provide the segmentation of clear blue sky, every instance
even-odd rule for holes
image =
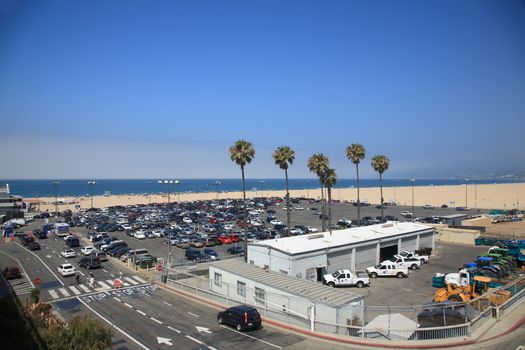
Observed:
[[[277,146],[288,145],[296,151],[296,161],[290,170],[290,177],[312,177],[306,166],[308,156],[320,152],[327,155],[340,178],[355,177],[354,169],[345,158],[345,148],[353,142],[363,143],[368,152],[361,168],[363,177],[376,177],[369,165],[373,154],[386,154],[392,163],[384,177],[395,178],[463,176],[481,173],[525,172],[525,2],[516,0],[384,1],[174,1],[92,1],[18,1],[0,0],[0,153],[2,161],[0,178],[186,178],[239,177],[240,169],[229,160],[228,147],[241,138],[253,142],[257,155],[247,169],[247,177],[281,177],[283,172],[274,165],[270,155]]]

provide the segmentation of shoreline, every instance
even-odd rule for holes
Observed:
[[[412,197],[415,206],[419,207],[428,204],[439,206],[446,203],[449,207],[468,206],[472,208],[493,209],[519,209],[524,207],[525,201],[525,183],[509,183],[505,184],[484,184],[454,185],[411,186],[397,187],[383,187],[384,202],[394,202],[399,205],[412,205]],[[98,208],[122,205],[168,203],[168,194],[163,194],[134,194],[102,196],[104,195],[93,196],[93,207]],[[213,192],[169,193],[169,202],[184,202],[200,200],[229,199],[242,199],[242,191],[233,191],[231,192]],[[91,208],[91,196],[80,196],[76,197],[58,196],[65,201],[58,205],[60,211],[68,209],[75,210],[75,205],[80,205],[80,209]],[[368,201],[372,206],[380,203],[380,187],[366,187],[360,189],[360,198],[361,202]],[[357,188],[333,188],[332,193],[332,199],[342,201],[355,201],[357,197]],[[42,211],[48,210],[52,213],[55,209],[55,197],[40,197],[38,198],[23,198]],[[286,196],[286,190],[250,190],[246,192],[246,198],[263,197],[282,197]],[[321,197],[320,188],[315,189],[290,190],[290,197],[301,197],[317,199]]]

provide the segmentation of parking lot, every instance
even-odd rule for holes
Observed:
[[[430,263],[423,265],[421,269],[410,271],[410,277],[405,279],[389,278],[372,279],[370,287],[360,289],[351,287],[349,291],[366,296],[366,305],[389,306],[417,305],[431,301],[435,290],[432,286],[432,278],[436,272],[442,273],[455,272],[466,263],[474,260],[477,255],[487,251],[486,247],[465,246],[441,243],[437,242],[431,258]],[[302,200],[293,204],[291,212],[291,227],[297,225],[312,226],[321,230],[321,221],[319,217],[322,204]],[[159,258],[168,259],[168,246],[166,237],[139,239],[128,236],[124,231],[114,231],[107,234],[127,242],[129,248],[133,249],[146,248],[153,255]],[[353,221],[357,218],[357,208],[349,203],[332,203],[332,223],[336,224],[339,219],[346,218]],[[266,221],[266,212],[274,210],[278,220],[286,224],[286,212],[283,208],[284,203],[274,203],[264,209],[259,216],[262,227],[272,230],[273,226]],[[424,209],[420,207],[414,210],[427,216],[440,216],[458,213],[452,208],[446,208]],[[189,263],[185,258],[185,250],[171,245],[172,263],[176,265]],[[403,220],[400,214],[403,210],[411,211],[412,207],[394,206],[389,206],[384,209],[384,215],[391,215]],[[231,257],[227,252],[228,248],[234,245],[243,246],[243,242],[219,245],[213,247],[218,253],[220,258]],[[380,210],[372,206],[361,207],[361,217],[369,216],[376,217],[380,215]],[[85,238],[88,234],[88,228],[84,226],[70,229]],[[232,221],[233,228],[227,232],[241,232],[241,228]],[[95,224],[101,221],[102,213],[97,213],[94,217]],[[43,220],[38,220],[31,226],[35,228],[42,225]],[[195,230],[200,230],[198,223]],[[84,214],[89,220],[90,215]]]

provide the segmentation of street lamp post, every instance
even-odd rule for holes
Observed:
[[[96,186],[96,181],[89,181],[87,182],[90,187],[91,191],[91,202],[90,221],[90,225],[91,233],[93,233],[93,197],[94,193],[93,192],[95,184]]]
[[[414,202],[414,189],[415,179],[410,179],[410,181],[412,184],[412,221],[413,223],[415,219]]]
[[[181,203],[180,202],[180,189],[181,188],[177,189],[177,202]],[[175,180],[174,182],[176,185],[180,185],[181,183],[181,181],[179,180]],[[180,186],[176,186],[178,187]]]
[[[170,189],[171,185],[175,182],[172,180],[162,180],[164,181],[159,181],[159,184],[166,185],[167,187],[168,193],[167,214],[167,220],[169,223],[170,195]],[[168,238],[168,270],[171,266],[172,257],[171,250],[171,231],[169,231]]]
[[[148,181],[148,204],[151,204],[151,191],[152,181]]]
[[[216,187],[216,198],[218,201],[218,196],[219,192],[218,190],[218,186],[222,184],[221,181],[215,181],[215,183],[214,183]]]
[[[465,180],[465,208],[468,208],[468,183],[469,179],[467,177]]]
[[[58,221],[58,187],[60,183],[60,181],[53,181],[53,184],[55,188],[55,223],[59,222]]]

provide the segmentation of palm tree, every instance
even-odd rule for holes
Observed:
[[[251,143],[247,141],[243,140],[237,140],[234,145],[229,148],[230,157],[233,162],[240,166],[242,175],[243,206],[243,221],[246,221],[246,194],[245,175],[244,170],[245,166],[251,162],[255,155],[255,151]],[[245,262],[247,262],[247,233],[244,229],[244,252]]]
[[[322,179],[328,168],[329,161],[327,157],[321,153],[317,153],[319,154],[315,154],[308,159],[308,167],[310,171],[315,173],[319,177],[321,189],[321,198],[323,203],[322,210],[322,231],[325,232],[325,216],[326,208],[324,198],[324,191],[323,193],[324,185]]]
[[[274,160],[276,165],[278,165],[280,169],[283,169],[285,173],[286,185],[286,195],[287,217],[287,231],[288,237],[290,234],[290,214],[291,210],[290,205],[289,186],[288,179],[288,169],[289,165],[292,165],[295,158],[295,153],[290,147],[286,146],[280,146],[273,152],[272,156]]]
[[[328,199],[328,213],[329,231],[331,236],[332,234],[332,226],[331,228],[332,220],[332,189],[334,185],[335,185],[337,180],[337,176],[335,170],[336,169],[328,168],[323,174],[323,179],[322,180],[327,189]]]
[[[381,217],[382,221],[384,221],[383,210],[383,201],[384,203],[382,188],[382,174],[388,169],[389,165],[389,160],[386,156],[382,155],[377,155],[372,158],[371,166],[372,164],[373,169],[379,173],[380,177],[380,190],[381,200],[380,204],[381,212]]]
[[[346,155],[349,160],[356,166],[357,192],[357,212],[358,226],[361,223],[360,218],[360,194],[359,171],[359,162],[365,158],[365,147],[360,144],[355,143],[346,148]]]

